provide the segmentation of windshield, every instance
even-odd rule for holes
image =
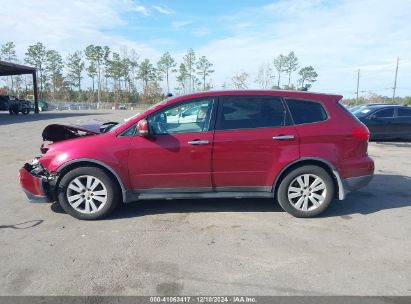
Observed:
[[[108,131],[113,131],[117,129],[126,123],[130,120],[136,117],[142,113],[143,112],[139,112],[129,117],[124,119],[124,121],[112,126]],[[144,111],[145,112],[152,109],[153,108],[166,102],[171,98],[168,98],[154,104]]]
[[[354,111],[351,112],[357,117],[361,117],[365,116],[372,111],[371,110],[371,109],[367,107],[363,107]]]
[[[356,106],[355,106],[349,109],[351,113],[352,112],[355,112],[367,106],[363,105],[358,105]]]

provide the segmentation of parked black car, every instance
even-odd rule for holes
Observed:
[[[32,106],[31,102],[27,100],[19,99],[13,96],[4,95],[0,95],[0,111],[9,111],[10,114],[17,114],[20,112],[23,114],[29,114]]]
[[[405,139],[411,139],[411,107],[399,105],[371,105],[357,110],[357,111],[352,112],[357,118],[367,126],[370,132],[370,140]]]
[[[353,113],[361,110],[367,107],[378,105],[386,105],[388,104],[376,103],[366,103],[368,104],[363,104],[354,106],[350,108],[349,107],[349,111]]]
[[[0,95],[0,111],[8,111],[9,109],[9,98],[8,96]]]

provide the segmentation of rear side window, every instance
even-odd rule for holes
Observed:
[[[390,109],[386,109],[380,110],[374,113],[374,116],[378,118],[392,118],[394,115],[394,109],[392,108],[388,108]]]
[[[405,117],[411,117],[411,109],[405,108],[398,108],[398,116]]]
[[[287,104],[289,108],[295,124],[302,124],[318,122],[326,120],[328,116],[324,108],[320,103],[306,100],[294,99],[286,99]]]
[[[218,116],[216,127],[217,130],[227,130],[242,129],[261,128],[278,127],[286,125],[286,112],[283,104],[280,98],[274,97],[267,97],[263,96],[259,97],[247,96],[237,96],[233,97],[223,97]]]

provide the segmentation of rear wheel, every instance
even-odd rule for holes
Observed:
[[[277,192],[277,198],[280,205],[287,212],[296,217],[313,217],[323,212],[330,204],[334,196],[335,187],[331,176],[322,168],[317,166],[310,165],[300,167],[288,173],[279,185]]]
[[[9,111],[9,113],[13,115],[14,114],[16,114],[16,116],[19,112],[18,107],[17,107],[13,105],[14,106],[10,106]]]
[[[64,175],[60,183],[58,197],[59,205],[69,214],[76,218],[83,220],[91,220],[100,219],[110,214],[118,204],[120,197],[120,192],[117,185],[105,171],[99,168],[91,167],[80,167],[73,170]]]

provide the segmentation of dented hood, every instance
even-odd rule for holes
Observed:
[[[107,132],[110,127],[117,124],[117,122],[106,121],[96,120],[90,120],[82,122],[69,124],[51,124],[45,127],[42,133],[42,137],[44,141],[48,141],[55,142],[86,136],[94,135],[102,133]]]

